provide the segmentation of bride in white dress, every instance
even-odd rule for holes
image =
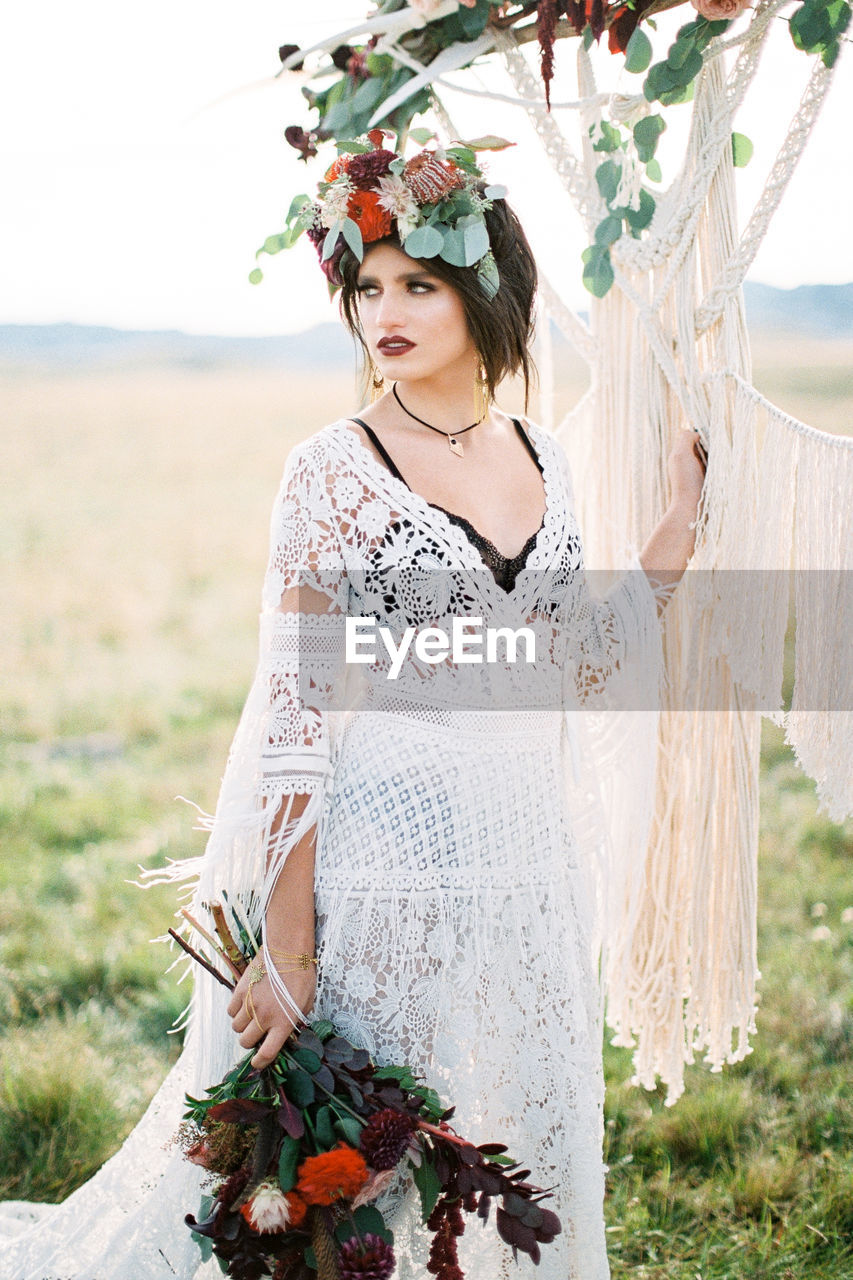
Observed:
[[[328,1018],[382,1062],[407,1062],[455,1108],[454,1128],[474,1141],[504,1141],[540,1186],[552,1188],[563,1232],[542,1251],[541,1280],[605,1280],[601,951],[608,886],[588,814],[572,807],[572,794],[595,807],[584,743],[567,711],[605,699],[649,658],[644,679],[653,680],[661,600],[688,563],[704,471],[691,431],[677,430],[669,465],[670,505],[634,563],[603,600],[593,600],[586,582],[566,458],[554,438],[528,420],[508,418],[491,400],[499,381],[521,370],[526,379],[536,276],[530,248],[512,211],[498,198],[484,216],[501,284],[493,299],[480,290],[474,269],[408,255],[394,230],[336,258],[344,315],[370,356],[377,396],[359,419],[345,418],[326,426],[291,452],[273,514],[271,548],[264,586],[259,667],[235,738],[205,856],[167,874],[193,883],[196,911],[222,894],[255,894],[255,918],[263,927],[267,976],[248,993],[243,979],[230,1001],[206,974],[198,973],[184,1052],[134,1132],[98,1174],[60,1206],[6,1206],[0,1217],[1,1280],[160,1280],[220,1274],[214,1262],[202,1267],[182,1215],[197,1208],[200,1172],[169,1141],[180,1120],[182,1095],[210,1085],[249,1047],[258,1066],[270,1062],[302,1014]],[[377,658],[372,666],[348,661],[342,643],[346,617],[372,619],[396,637],[467,618],[471,627],[528,627],[536,642],[533,666],[498,644],[494,661],[478,663],[413,642],[392,678],[393,656],[376,631],[362,630]],[[415,1193],[399,1176],[380,1203],[394,1232],[398,1280],[423,1278],[429,1242]],[[491,1224],[471,1220],[460,1242],[460,1265],[470,1280],[535,1274],[526,1255],[516,1263]],[[315,953],[318,963],[298,972],[277,953]]]

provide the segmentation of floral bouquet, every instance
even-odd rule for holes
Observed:
[[[457,1240],[465,1230],[464,1210],[487,1222],[492,1199],[500,1199],[495,1216],[497,1232],[517,1256],[519,1248],[538,1264],[541,1244],[552,1241],[561,1229],[557,1215],[539,1203],[553,1194],[526,1181],[531,1170],[520,1168],[501,1143],[471,1144],[448,1125],[453,1112],[404,1065],[376,1066],[367,1053],[336,1033],[331,1021],[317,1020],[290,1036],[273,1064],[253,1070],[250,1053],[201,1099],[186,1098],[188,1108],[177,1139],[187,1158],[209,1172],[210,1184],[197,1216],[185,1216],[205,1259],[215,1255],[224,1274],[242,1280],[388,1280],[395,1267],[393,1236],[375,1202],[397,1176],[409,1173],[420,1195],[423,1222],[434,1233],[426,1269],[439,1280],[465,1280],[458,1261]],[[237,978],[257,952],[246,929],[235,943],[220,906],[213,907],[217,940],[188,916]],[[173,930],[168,933],[229,990],[233,984]]]

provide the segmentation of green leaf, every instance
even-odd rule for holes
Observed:
[[[662,173],[660,164],[657,159],[653,158],[646,165],[645,169],[647,177],[652,181],[658,183],[662,182]]]
[[[413,1169],[413,1179],[420,1193],[423,1221],[426,1222],[436,1204],[441,1188],[441,1182],[425,1149],[420,1166]]]
[[[489,250],[489,238],[487,229],[484,221],[480,220],[473,225],[466,226],[463,231],[463,240],[466,266],[474,266]]]
[[[326,1105],[318,1109],[315,1119],[315,1129],[318,1141],[325,1149],[330,1149],[335,1145],[334,1115],[330,1106]]]
[[[361,1205],[353,1212],[352,1217],[357,1232],[362,1235],[368,1232],[379,1236],[388,1243],[393,1245],[393,1234],[387,1227],[380,1211],[373,1205]],[[347,1218],[339,1224],[335,1230],[335,1237],[342,1243],[351,1238],[353,1233],[352,1222]]]
[[[752,157],[754,148],[752,142],[747,136],[738,132],[733,132],[731,137],[732,145],[732,153],[733,163],[735,167],[745,167],[749,162]]]
[[[307,1266],[313,1270],[318,1270],[318,1265],[315,1252],[312,1246],[306,1246],[304,1254],[304,1259]]]
[[[609,204],[615,198],[621,176],[622,166],[613,160],[607,160],[597,167],[596,174],[596,180],[601,197]]]
[[[425,225],[416,228],[407,236],[403,244],[406,253],[412,257],[421,259],[434,257],[441,252],[444,242],[444,238],[439,230],[433,227]]]
[[[289,246],[285,234],[277,234],[267,237],[267,238],[259,251],[272,256],[276,254]]]
[[[689,53],[687,57],[679,67],[672,67],[670,63],[666,64],[671,76],[673,83],[667,87],[667,91],[683,87],[695,78],[702,69],[704,63],[702,55],[695,47]]]
[[[364,154],[372,149],[372,144],[362,142],[357,139],[348,139],[338,140],[336,144],[336,148],[339,155],[344,154]]]
[[[299,1107],[305,1107],[311,1104],[315,1098],[315,1089],[311,1077],[304,1071],[300,1069],[285,1071],[283,1081],[285,1092],[289,1100]]]
[[[585,52],[589,52],[594,39],[591,27],[588,22],[583,30],[582,35],[583,47]]]
[[[683,38],[675,41],[668,51],[666,62],[671,68],[679,69],[683,66],[690,54],[695,48],[695,41],[689,38]]]
[[[329,230],[324,241],[321,257],[321,261],[326,261],[331,257],[335,249],[342,227],[342,223],[338,220]]]
[[[594,296],[600,299],[604,297],[611,287],[614,281],[614,276],[609,249],[598,246],[593,246],[583,252],[582,257],[585,263],[582,278],[584,286]]]
[[[622,220],[612,215],[610,215],[597,225],[595,232],[595,245],[608,246],[618,240],[622,233]]]
[[[428,142],[436,137],[435,132],[427,128],[421,127],[409,130],[409,137],[421,146],[425,146]]]
[[[297,1181],[297,1168],[300,1162],[301,1152],[301,1143],[296,1139],[285,1133],[279,1158],[278,1173],[279,1188],[284,1192],[291,1190]]]
[[[250,272],[248,277],[249,283],[255,285],[260,283],[263,279],[263,272],[257,267]]]
[[[360,1141],[360,1137],[363,1125],[353,1117],[348,1115],[345,1115],[337,1117],[334,1123],[336,1128],[352,1146],[357,1147]]]
[[[464,234],[461,230],[449,229],[444,234],[442,247],[440,251],[441,258],[453,265],[459,267],[463,267],[467,265],[465,249]]]
[[[655,153],[658,141],[662,133],[666,128],[666,123],[658,113],[641,119],[634,127],[633,132],[634,141],[637,148],[638,157],[641,162],[646,163],[652,159]]]
[[[695,78],[685,85],[668,92],[661,94],[659,99],[662,105],[669,106],[692,101],[695,94]]]
[[[359,261],[363,260],[364,253],[362,233],[358,224],[352,219],[348,218],[343,221],[342,228],[344,238],[348,246]],[[314,1072],[319,1069],[320,1062],[313,1053],[309,1056],[315,1060],[317,1065],[313,1068]],[[309,1051],[297,1051],[292,1054],[296,1060],[301,1062],[300,1053]]]
[[[285,221],[289,225],[293,220],[301,211],[305,204],[310,203],[310,197],[306,195],[297,195],[292,199]]]
[[[605,120],[601,120],[601,136],[598,141],[593,144],[593,150],[603,152],[612,152],[618,150],[622,143],[622,136],[620,130]],[[590,133],[593,132],[594,126],[590,126]]]
[[[515,143],[496,135],[486,135],[470,140],[457,140],[457,144],[473,152],[486,150],[491,151],[499,151],[515,145]],[[450,148],[447,154],[451,154],[454,148]]]
[[[655,200],[651,193],[641,188],[639,200],[640,208],[636,210],[630,208],[626,210],[625,216],[629,226],[632,230],[639,231],[648,226],[654,214],[656,206]]]
[[[504,185],[498,184],[494,184],[486,187],[484,191],[484,195],[486,199],[493,200],[504,198],[507,194],[507,189]]]
[[[652,44],[645,32],[638,25],[629,39],[625,53],[626,60],[625,65],[627,71],[636,74],[644,72],[650,64],[652,53]]]

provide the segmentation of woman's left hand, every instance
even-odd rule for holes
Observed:
[[[675,439],[668,455],[667,466],[670,485],[670,505],[695,511],[698,506],[704,482],[706,468],[698,446],[699,436],[692,428],[678,428],[675,433]]]

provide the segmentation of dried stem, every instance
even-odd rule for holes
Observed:
[[[222,985],[226,987],[229,991],[233,991],[236,984],[230,982],[192,947],[188,942],[177,933],[174,929],[170,928],[167,932],[189,956],[206,970]]]

